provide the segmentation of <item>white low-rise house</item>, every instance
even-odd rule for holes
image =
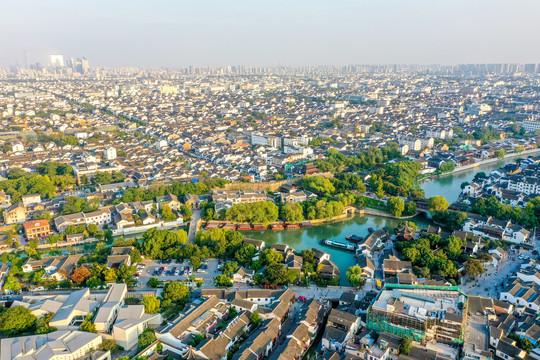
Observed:
[[[536,194],[540,194],[540,181],[538,178],[525,176],[513,175],[515,176],[510,177],[508,181],[508,189],[520,192],[529,195]]]
[[[506,301],[519,307],[526,308],[536,313],[540,313],[540,286],[535,283],[526,283],[519,279],[515,279],[511,282],[501,291],[499,298],[501,300]]]
[[[110,209],[101,209],[88,213],[78,213],[60,216],[54,219],[55,225],[58,231],[62,232],[70,225],[87,225],[94,224],[98,226],[109,225],[112,221],[112,214]]]
[[[481,237],[486,237],[493,240],[503,240],[515,243],[522,243],[528,241],[531,232],[518,225],[514,224],[509,220],[499,220],[489,216],[482,216],[474,214],[468,214],[468,220],[464,222],[462,229],[463,231],[470,232]]]
[[[33,259],[29,258],[22,266],[23,272],[28,273],[40,269],[45,269],[45,273],[42,278],[53,278],[59,281],[67,279],[76,266],[82,255],[77,254],[75,255],[52,256],[39,259]]]
[[[73,330],[78,328],[88,315],[92,313],[97,306],[98,303],[89,299],[90,292],[89,289],[83,289],[72,292],[63,303],[59,310],[55,314],[49,323],[49,325],[58,329],[59,330]]]
[[[113,327],[113,337],[117,344],[127,350],[131,349],[137,346],[138,336],[143,333],[145,329],[151,327],[155,328],[161,324],[162,320],[161,314],[146,314],[143,305],[128,305],[119,309],[117,317]]]
[[[360,318],[352,314],[341,311],[336,309],[332,309],[328,318],[325,332],[322,339],[322,345],[323,349],[333,350],[338,352],[343,351],[347,343],[358,329],[360,325]]]
[[[36,316],[38,319],[50,313],[56,313],[62,307],[63,303],[55,300],[47,299],[32,304],[28,307],[32,314]]]
[[[480,195],[482,191],[482,187],[480,184],[473,182],[473,183],[466,185],[462,191],[463,194],[468,195],[472,197],[475,197]]]
[[[98,351],[99,346],[103,340],[101,335],[82,331],[57,331],[47,334],[16,337],[12,338],[2,339],[0,345],[1,360],[68,360],[81,359],[86,356],[92,355],[91,360],[110,360],[111,356],[109,351]]]
[[[533,268],[528,268],[530,269],[523,269],[517,272],[517,277],[521,280],[526,283],[535,283],[535,284],[540,286],[540,272]]]
[[[124,304],[124,299],[127,293],[127,284],[113,284],[109,289],[107,294],[94,319],[94,323],[98,332],[110,332],[119,310]]]
[[[254,270],[243,268],[245,267],[240,267],[240,268],[237,272],[232,275],[232,279],[234,282],[241,283],[248,283],[252,281],[254,276],[255,272]]]

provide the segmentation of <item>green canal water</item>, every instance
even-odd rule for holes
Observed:
[[[510,157],[494,162],[486,164],[470,169],[442,176],[436,179],[428,180],[425,181],[420,184],[421,188],[425,191],[426,198],[441,195],[445,197],[449,203],[455,202],[458,198],[461,191],[461,184],[464,182],[472,182],[473,179],[476,173],[480,172],[484,172],[487,174],[493,170],[501,167],[507,164],[514,163],[518,157]],[[532,154],[528,154],[523,156],[524,159]],[[535,153],[531,155],[539,155]]]
[[[345,241],[345,235],[352,234],[364,237],[369,234],[368,230],[370,227],[376,230],[386,227],[391,231],[397,226],[400,221],[395,219],[368,215],[364,216],[354,216],[347,220],[294,230],[285,230],[277,231],[273,230],[257,231],[249,231],[243,232],[246,237],[257,239],[265,241],[267,247],[277,243],[284,243],[298,251],[309,249],[316,247],[330,254],[331,260],[339,266],[341,273],[341,279],[340,284],[344,286],[350,286],[346,278],[346,272],[349,267],[355,265],[355,260],[354,253],[319,244],[322,239],[332,239]],[[419,228],[426,228],[431,222],[423,216],[420,215],[410,220],[415,222]]]

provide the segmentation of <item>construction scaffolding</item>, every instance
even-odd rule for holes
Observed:
[[[432,339],[446,343],[462,343],[464,338],[464,330],[466,321],[467,307],[467,299],[463,292],[457,287],[435,286],[422,286],[406,285],[386,284],[372,305],[368,308],[367,317],[367,327],[379,333],[388,332],[401,337],[407,336],[412,340],[423,344]],[[445,298],[454,299],[457,303],[462,304],[461,319],[455,315],[452,317],[435,312],[430,315],[422,317],[413,316],[409,313],[394,311],[393,308],[382,308],[380,306],[375,306],[379,300],[385,302],[385,297],[382,295],[385,290],[394,291],[393,289],[399,289],[417,291],[419,292],[402,295],[414,299],[419,299],[425,301],[430,301],[425,297],[427,293],[435,298]]]

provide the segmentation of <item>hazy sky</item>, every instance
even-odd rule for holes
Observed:
[[[493,63],[511,62],[524,63],[540,63],[540,0],[264,0],[144,0],[0,0],[0,66],[24,64],[24,50],[28,52],[29,61],[47,64],[49,54],[59,53],[67,57],[88,57],[91,66],[183,67],[190,65],[266,65],[369,64],[420,63],[424,64]]]

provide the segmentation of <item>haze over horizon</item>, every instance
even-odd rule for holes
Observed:
[[[122,0],[111,2],[100,0],[91,2],[19,0],[5,2],[0,8],[0,66],[25,65],[25,50],[30,63],[40,62],[46,66],[50,54],[62,54],[66,57],[87,57],[93,66],[120,67],[168,67],[238,65],[256,66],[295,65],[400,64],[525,63],[540,63],[540,28],[537,24],[540,2],[535,0],[481,0],[477,1],[457,0],[452,1],[426,0],[364,0],[331,2],[312,0],[259,2],[242,0],[231,3],[213,0],[203,2]]]

